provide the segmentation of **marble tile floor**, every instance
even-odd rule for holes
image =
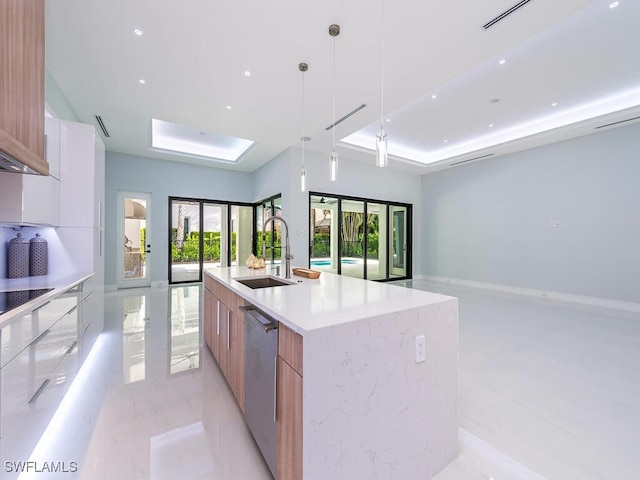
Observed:
[[[554,301],[418,280],[399,282],[407,286],[459,297],[460,341],[460,399],[461,454],[458,467],[481,473],[480,478],[545,478],[551,480],[640,479],[640,335],[640,314]],[[442,472],[437,480],[453,480],[458,477]]]
[[[638,315],[415,280],[399,282],[406,286],[457,296],[460,300],[460,456],[433,480],[526,480],[639,479],[640,463],[640,323]],[[54,419],[38,446],[49,459],[77,462],[78,472],[45,478],[116,479],[168,479],[267,480],[271,478],[230,391],[209,351],[200,348],[201,286],[122,290],[105,294],[105,330]]]

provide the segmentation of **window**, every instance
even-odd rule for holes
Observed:
[[[211,200],[169,197],[169,246],[169,283],[202,282],[202,269],[210,266],[229,266],[243,263],[250,253],[253,240],[253,205]]]
[[[262,256],[263,246],[263,241],[265,244],[265,260],[270,262],[279,263],[282,255],[282,223],[274,221],[268,223],[266,230],[263,229],[265,220],[272,216],[280,216],[282,211],[281,195],[278,195],[273,197],[263,200],[255,204],[254,218],[256,219],[254,245],[254,253],[258,256]]]
[[[411,278],[411,205],[360,198],[310,192],[310,268],[360,278],[375,280],[387,280],[403,278]]]

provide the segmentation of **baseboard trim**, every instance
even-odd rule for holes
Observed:
[[[459,434],[460,450],[461,454],[466,456],[487,478],[505,478],[521,480],[545,480],[545,478],[489,444],[460,427]]]
[[[520,295],[568,302],[619,310],[634,312],[640,312],[640,303],[628,302],[602,298],[576,295],[559,292],[552,292],[504,285],[481,282],[445,277],[426,275],[418,275],[415,278],[441,283],[457,285]]]

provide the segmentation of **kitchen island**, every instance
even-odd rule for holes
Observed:
[[[279,322],[278,395],[278,478],[303,478],[311,480],[331,478],[368,479],[429,479],[456,457],[458,450],[457,386],[458,382],[458,321],[457,298],[327,273],[314,280],[295,276],[291,276],[292,285],[252,289],[236,280],[269,275],[270,269],[252,270],[246,267],[206,268],[205,293],[236,298],[235,302],[253,305]],[[283,351],[284,333],[299,339],[300,365],[288,360]],[[205,299],[205,322],[208,312],[216,311],[218,324],[205,329],[205,336],[219,334],[220,307],[215,308]],[[287,408],[296,409],[301,425],[291,427]],[[416,343],[424,335],[424,361],[417,361]],[[239,317],[240,312],[230,307],[226,318],[230,323],[232,313]],[[244,404],[242,394],[233,389],[242,409]],[[296,388],[300,390],[300,404],[296,407]]]

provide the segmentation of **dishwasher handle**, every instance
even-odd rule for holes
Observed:
[[[240,310],[244,311],[245,316],[249,316],[253,319],[263,328],[265,333],[268,333],[273,330],[276,330],[278,322],[275,320],[270,319],[261,314],[258,309],[251,305],[245,306],[239,306]]]

